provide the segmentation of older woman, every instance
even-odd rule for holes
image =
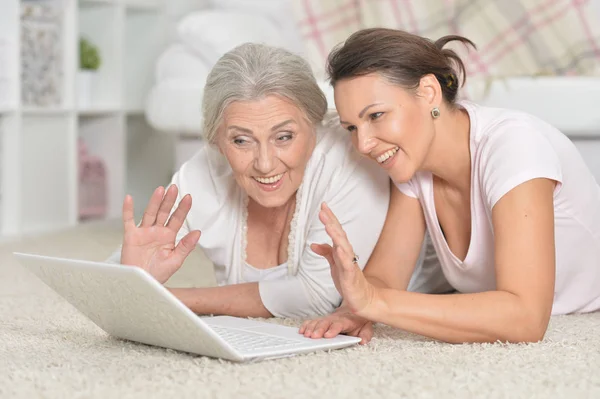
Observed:
[[[210,288],[172,289],[173,293],[195,313],[258,317],[302,317],[325,314],[334,310],[341,300],[332,280],[327,260],[311,251],[310,244],[329,238],[319,218],[320,205],[325,201],[334,209],[355,247],[357,258],[368,260],[383,226],[389,202],[389,180],[386,174],[353,151],[349,135],[341,129],[327,128],[323,122],[327,109],[326,98],[318,86],[307,63],[301,58],[282,49],[255,44],[245,44],[229,52],[218,61],[208,77],[204,93],[203,107],[205,146],[175,174],[168,189],[160,187],[153,193],[139,226],[134,223],[132,197],[126,196],[123,207],[124,235],[122,249],[113,256],[114,261],[144,268],[162,283],[178,270],[197,242],[214,264],[218,286]]]

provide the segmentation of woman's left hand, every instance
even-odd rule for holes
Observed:
[[[314,252],[326,258],[330,264],[332,277],[337,290],[341,295],[346,306],[355,314],[361,315],[372,302],[374,295],[375,287],[368,282],[355,260],[355,254],[346,234],[338,220],[329,207],[323,202],[319,216],[319,218],[324,225],[327,233],[331,238],[333,242],[333,247],[328,244],[312,244],[311,247]]]

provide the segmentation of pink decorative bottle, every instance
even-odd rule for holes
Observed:
[[[107,207],[107,180],[106,167],[104,161],[98,157],[88,153],[87,146],[80,138],[78,142],[79,154],[79,190],[78,194],[79,198],[79,220],[94,219],[100,219],[106,217]]]

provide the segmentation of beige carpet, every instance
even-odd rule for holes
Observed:
[[[600,398],[600,314],[553,318],[545,341],[530,345],[451,345],[438,343],[378,325],[373,342],[367,346],[246,365],[235,364],[122,341],[109,337],[38,280],[16,264],[10,253],[15,250],[95,260],[104,259],[120,242],[119,224],[91,224],[73,230],[0,245],[0,398],[149,398],[153,397],[184,398],[363,398],[368,397],[451,398]],[[194,253],[181,271],[170,281],[171,285],[185,286],[214,284],[214,278],[209,264],[200,253]],[[274,320],[298,326],[297,320]]]

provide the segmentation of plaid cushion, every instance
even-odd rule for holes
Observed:
[[[376,26],[402,29],[434,40],[449,33],[466,36],[477,45],[478,51],[464,49],[463,45],[447,44],[462,56],[469,76],[506,76],[550,74],[555,75],[587,75],[600,74],[600,15],[588,0],[357,0],[295,0],[295,14],[306,45],[307,55],[319,76],[323,76],[325,61],[329,51],[357,29]]]

